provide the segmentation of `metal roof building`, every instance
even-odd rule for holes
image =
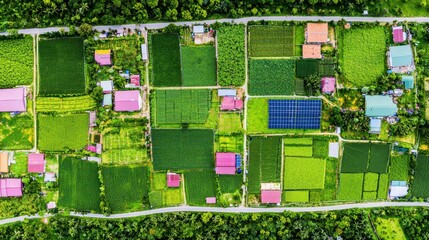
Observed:
[[[385,117],[392,116],[396,115],[397,111],[397,106],[393,102],[391,97],[387,95],[377,95],[373,96],[367,95],[365,97],[365,112],[366,116],[371,117]]]

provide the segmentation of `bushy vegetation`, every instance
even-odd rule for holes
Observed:
[[[32,37],[24,37],[16,39],[10,39],[0,40],[0,87],[12,87],[16,85],[28,85],[32,83],[33,79],[33,63],[34,59],[33,48],[33,41]]]
[[[188,204],[193,205],[205,205],[206,201],[206,197],[216,197],[217,192],[216,189],[216,175],[214,171],[193,171],[189,172],[186,172],[185,175],[186,195]]]
[[[153,72],[152,73],[152,84],[159,87],[174,86],[179,86],[182,84],[181,71],[181,62],[180,51],[179,38],[178,34],[168,33],[163,34],[154,34],[151,36],[152,40],[151,48]]]
[[[253,26],[249,26],[248,30],[249,40],[249,53],[250,57],[287,57],[294,56],[294,26],[261,26],[255,25]]]
[[[55,95],[78,94],[85,94],[86,85],[84,69],[84,46],[82,38],[60,38],[58,39],[41,40],[39,43],[39,72],[40,70],[39,91],[39,95]]]
[[[324,187],[325,177],[326,161],[323,159],[310,158],[294,157],[286,157],[285,161],[284,180],[284,189],[323,189]]]
[[[191,47],[184,46],[181,47],[182,65],[182,74],[183,86],[217,86],[216,75],[216,54],[215,47],[211,46]]]
[[[249,69],[249,95],[293,95],[295,82],[294,80],[295,70],[295,60],[265,59],[251,59]]]
[[[245,25],[231,25],[229,26],[223,26],[217,30],[217,36],[218,64],[218,81],[219,85],[224,86],[240,86],[244,84],[245,78]]]
[[[36,101],[36,108],[38,112],[55,112],[59,113],[74,112],[92,110],[96,107],[97,103],[90,96],[86,95],[87,96],[69,97],[62,98],[58,97],[38,97]]]
[[[28,113],[22,113],[13,117],[8,113],[0,113],[0,149],[8,150],[12,150],[16,149],[20,150],[27,149],[32,149],[34,142],[34,127],[33,116]]]

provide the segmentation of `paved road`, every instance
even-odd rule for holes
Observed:
[[[249,17],[233,19],[228,18],[220,19],[196,21],[172,22],[153,23],[135,24],[116,25],[104,26],[94,26],[93,28],[99,31],[113,29],[121,31],[125,28],[135,29],[136,28],[158,29],[163,28],[172,23],[179,26],[195,24],[212,24],[216,22],[241,23],[246,24],[250,21],[266,20],[269,21],[327,21],[325,22],[334,21],[339,21],[343,19],[350,22],[389,22],[398,21],[417,22],[421,23],[425,22],[429,22],[429,17],[358,17],[336,16],[263,16],[259,17]],[[61,30],[68,31],[68,27],[50,27],[48,28],[42,28],[22,29],[17,31],[22,34],[29,34],[33,35],[59,31]],[[0,35],[7,35],[7,33],[0,33]]]
[[[109,216],[105,216],[101,214],[83,214],[71,212],[70,215],[77,217],[82,217],[106,219],[131,218],[136,217],[156,214],[176,212],[204,212],[227,213],[281,213],[285,211],[298,212],[313,212],[334,211],[357,208],[368,208],[391,207],[429,207],[429,202],[375,202],[373,203],[347,204],[330,206],[310,207],[296,207],[262,208],[231,207],[230,208],[208,207],[195,207],[187,206],[156,209],[137,212],[118,214],[114,214]],[[26,219],[33,219],[50,217],[54,216],[51,214],[46,214],[41,216],[37,215],[31,216],[24,216],[0,220],[0,225],[23,221]]]

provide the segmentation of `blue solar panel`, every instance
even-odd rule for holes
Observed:
[[[322,103],[321,100],[269,100],[269,120],[268,127],[271,129],[320,129],[320,123],[322,107]]]

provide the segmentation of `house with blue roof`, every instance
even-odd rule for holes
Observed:
[[[394,72],[399,73],[403,73],[410,72],[415,70],[415,68],[412,50],[411,45],[402,45],[400,46],[390,46],[389,48],[388,59],[389,68]]]
[[[403,75],[402,78],[402,82],[404,85],[405,89],[413,89],[414,87],[414,76],[407,75]]]
[[[367,95],[365,97],[365,115],[371,118],[380,118],[384,117],[395,116],[397,113],[397,107],[390,96],[388,95],[377,95],[373,96]]]

